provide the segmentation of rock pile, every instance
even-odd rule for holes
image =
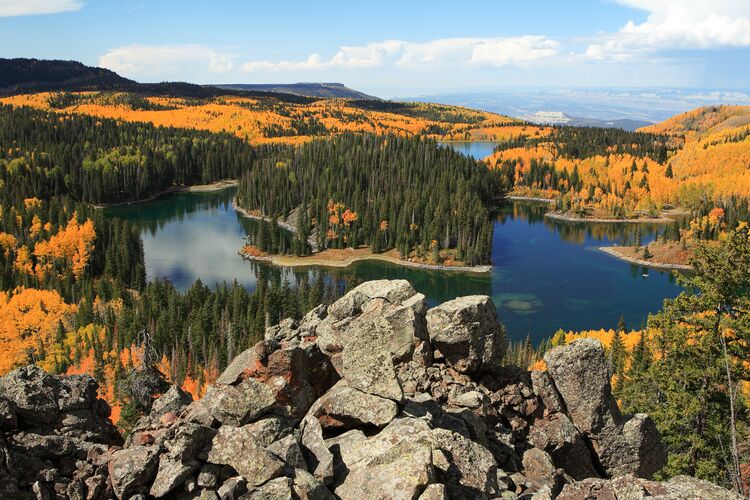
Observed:
[[[287,320],[266,330],[265,339],[235,358],[202,400],[195,401],[175,386],[154,403],[152,413],[140,420],[121,448],[103,418],[106,412],[89,391],[75,408],[86,414],[92,430],[75,433],[66,422],[74,410],[63,387],[76,384],[27,367],[7,376],[1,381],[0,418],[3,484],[15,484],[14,494],[40,498],[93,498],[310,499],[364,499],[567,498],[642,498],[651,495],[673,498],[737,498],[724,489],[690,478],[675,478],[665,484],[648,480],[666,462],[666,452],[648,415],[623,416],[612,398],[603,350],[599,343],[585,339],[550,351],[545,358],[549,369],[543,372],[500,366],[507,341],[488,296],[463,297],[427,310],[425,299],[406,282],[381,280],[362,284],[329,307],[319,306],[298,322]],[[37,444],[24,436],[43,423],[56,438]],[[70,439],[70,450],[55,440]]]
[[[109,482],[105,455],[112,446],[123,444],[117,429],[109,422],[110,409],[104,401],[97,398],[97,383],[88,375],[56,377],[33,365],[13,371],[0,379],[0,498],[7,499],[37,498],[42,499],[69,498],[102,498]]]

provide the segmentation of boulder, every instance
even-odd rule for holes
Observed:
[[[137,446],[132,448],[119,450],[113,453],[108,465],[108,471],[113,490],[118,499],[129,498],[136,494],[148,492],[156,474],[159,456],[157,447],[145,447]]]
[[[292,488],[296,496],[301,500],[334,500],[335,498],[331,492],[319,481],[305,469],[298,469],[294,471],[294,476]]]
[[[553,349],[544,356],[551,377],[557,390],[561,396],[568,414],[574,425],[589,442],[604,475],[608,477],[633,473],[641,477],[648,478],[666,464],[667,454],[658,432],[650,418],[639,414],[626,423],[611,393],[609,374],[603,348],[598,340],[592,339],[581,339]]]
[[[493,371],[500,367],[500,362],[506,347],[505,333],[498,322],[495,308],[490,297],[477,295],[458,298],[444,303],[427,311],[426,319],[430,342],[444,356],[448,363],[461,373],[475,373],[483,371]]]
[[[200,466],[199,456],[202,452],[211,442],[216,433],[214,429],[193,423],[185,423],[177,428],[174,438],[164,442],[166,453],[161,453],[156,475],[149,493],[150,495],[157,498],[165,495],[179,486],[182,482],[193,474]]]
[[[287,406],[293,416],[300,418],[305,415],[311,404],[339,378],[328,358],[322,354],[314,343],[303,346],[296,345],[268,351],[255,347],[247,350],[237,356],[217,380],[217,384],[234,385],[250,378],[269,386],[278,405]],[[268,347],[270,342],[264,342],[264,346]]]
[[[391,304],[401,304],[416,294],[416,292],[408,281],[404,280],[376,280],[363,283],[353,289],[333,304],[328,309],[328,316],[334,320],[340,320],[360,314],[370,302],[375,299],[381,299]]]
[[[302,444],[304,448],[305,456],[308,466],[308,470],[312,471],[315,478],[325,484],[329,484],[333,478],[334,468],[333,456],[329,450],[323,438],[321,425],[315,417],[308,416],[301,422],[302,440]]]
[[[561,413],[549,414],[542,419],[536,419],[529,430],[528,439],[532,445],[550,454],[555,467],[564,469],[573,479],[580,480],[591,477],[600,477],[593,464],[590,452],[583,438],[567,415]]]
[[[403,398],[403,392],[398,380],[391,357],[389,337],[390,326],[382,315],[385,302],[376,299],[370,302],[366,310],[349,325],[348,332],[350,337],[342,355],[342,376],[349,385],[366,393],[400,402]]]
[[[57,419],[59,412],[58,402],[61,384],[60,379],[49,374],[42,369],[34,365],[29,365],[10,372],[0,379],[0,392],[4,398],[12,401],[15,406],[18,418],[27,424],[50,424]]]
[[[306,462],[299,444],[293,435],[288,435],[272,443],[266,449],[282,459],[286,464],[295,469],[301,469],[306,468]]]
[[[222,464],[230,466],[245,479],[250,486],[258,486],[283,474],[287,466],[280,458],[265,449],[255,436],[252,426],[238,427],[223,425],[213,439],[208,456],[208,462],[215,464]]]
[[[744,497],[712,483],[687,476],[676,476],[665,482],[657,482],[638,478],[633,475],[623,475],[610,480],[592,478],[570,484],[565,485],[557,499],[562,500],[587,500],[596,498],[598,500],[645,500],[651,498],[655,498],[675,500],[739,500]]]
[[[272,389],[266,385],[252,378],[248,378],[236,386],[218,385],[210,387],[203,399],[199,401],[199,405],[209,414],[224,425],[241,426],[261,416],[275,406],[277,402]]]
[[[288,477],[280,477],[271,480],[260,486],[249,489],[247,493],[242,496],[243,500],[293,500],[294,496],[292,488],[292,479]]]
[[[531,371],[530,376],[534,393],[538,396],[544,407],[545,413],[559,413],[565,410],[563,401],[554,384],[549,372],[538,370]]]
[[[398,406],[394,401],[366,393],[348,385],[345,380],[341,380],[312,405],[308,413],[316,418],[324,429],[337,429],[344,430],[360,426],[367,426],[382,427],[388,424],[398,413]]]
[[[437,480],[445,485],[449,498],[493,498],[500,490],[497,480],[497,464],[491,452],[483,446],[460,434],[443,429],[434,429],[425,437],[432,443],[434,452],[436,456],[434,460]]]
[[[221,500],[235,500],[241,497],[247,492],[247,483],[242,477],[231,477],[226,480],[219,488],[217,492]]]
[[[154,421],[161,419],[164,415],[169,413],[178,415],[193,402],[192,396],[187,392],[173,384],[167,391],[153,402],[149,417]]]
[[[434,468],[432,464],[432,448],[428,442],[420,440],[411,440],[403,439],[384,452],[371,457],[353,466],[342,483],[335,488],[335,495],[343,500],[360,500],[364,491],[371,498],[381,498],[410,500],[416,497],[430,482],[434,481]]]
[[[448,498],[446,490],[445,485],[437,483],[434,483],[427,486],[420,496],[418,500],[447,500]]]

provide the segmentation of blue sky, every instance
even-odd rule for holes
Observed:
[[[537,87],[684,87],[742,89],[750,88],[750,0],[647,0],[407,1],[243,1],[153,0],[149,1],[107,0],[0,0],[0,56],[75,59],[91,65],[101,65],[140,81],[184,80],[199,83],[253,83],[315,81],[337,81],[381,95],[411,95],[452,90],[484,90]]]

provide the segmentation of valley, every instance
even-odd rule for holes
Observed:
[[[642,474],[691,475],[728,485],[721,468],[732,459],[723,445],[733,438],[749,443],[744,405],[750,386],[747,364],[750,245],[750,106],[706,106],[638,130],[536,124],[490,112],[436,103],[384,101],[332,84],[255,87],[136,82],[107,71],[71,63],[15,60],[1,62],[18,74],[2,81],[0,104],[0,377],[0,382],[33,393],[39,380],[61,391],[71,379],[87,386],[81,409],[105,431],[119,427],[106,444],[125,443],[118,456],[142,453],[159,439],[143,429],[188,429],[183,413],[151,421],[156,398],[167,393],[208,408],[188,423],[210,434],[237,431],[281,401],[296,412],[276,415],[290,433],[316,427],[315,445],[288,434],[288,445],[328,451],[342,427],[358,427],[316,399],[341,394],[378,398],[411,422],[410,405],[436,404],[464,424],[455,435],[470,435],[482,449],[492,479],[482,494],[500,489],[497,459],[514,474],[506,483],[522,494],[540,489],[526,477],[534,467],[519,461],[531,448],[551,464],[557,445],[540,444],[531,433],[568,415],[536,378],[554,376],[561,385],[594,369],[599,403],[589,406],[608,422],[606,431],[569,432],[576,439],[612,439],[612,449],[639,442],[634,463],[582,445],[591,467],[580,477],[604,481],[647,456]],[[197,471],[196,457],[164,486],[151,461],[135,487],[112,468],[99,483],[119,488],[114,497],[147,490],[164,497]],[[0,433],[23,440],[27,416],[0,396]],[[252,418],[243,413],[267,396],[269,380],[284,390]],[[258,481],[256,492],[278,479],[289,487],[301,472],[280,471]],[[237,461],[215,455],[200,455],[201,467],[221,462],[238,478]],[[61,425],[69,408],[53,400],[45,424]],[[253,448],[281,467],[285,460],[250,440],[235,455]],[[331,383],[317,391],[315,367],[330,367]],[[49,489],[51,481],[13,478],[23,488]],[[584,484],[555,472],[555,491]],[[157,444],[148,460],[168,461],[174,459]],[[10,447],[27,453],[34,447],[12,441]],[[95,470],[116,467],[110,455]],[[564,394],[576,403],[584,388]],[[60,476],[73,485],[72,468]],[[0,478],[9,476],[0,460]],[[361,426],[376,435],[377,425]]]

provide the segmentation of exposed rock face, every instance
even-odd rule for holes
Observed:
[[[608,371],[602,346],[595,339],[580,339],[568,345],[551,350],[544,356],[550,375],[563,400],[573,424],[591,445],[595,453],[595,459],[601,466],[603,475],[610,477],[633,473],[641,477],[649,478],[666,463],[667,455],[653,422],[647,415],[639,414],[626,421],[622,415],[611,393]]]
[[[724,489],[685,477],[662,483],[645,480],[664,463],[663,446],[651,420],[644,414],[625,420],[612,399],[602,349],[596,342],[578,342],[551,351],[546,358],[550,372],[533,372],[499,365],[506,341],[489,297],[463,297],[426,311],[424,298],[405,281],[378,281],[360,285],[330,307],[318,306],[300,321],[286,320],[267,329],[264,340],[235,357],[203,399],[195,402],[175,386],[154,402],[151,414],[139,420],[124,446],[107,419],[107,407],[96,398],[96,384],[88,377],[58,378],[30,366],[0,378],[0,498],[140,499],[144,498],[213,499],[402,499],[587,498],[736,498]]]
[[[486,296],[466,296],[449,301],[428,311],[426,316],[428,332],[432,343],[455,369],[463,373],[473,373],[481,371],[491,371],[499,368],[501,359],[506,347],[506,339],[497,320],[495,307],[490,298]]]
[[[27,366],[11,372],[0,379],[0,498],[53,498],[57,495],[75,497],[78,491],[105,491],[108,473],[106,464],[93,459],[111,447],[122,443],[121,437],[109,420],[110,409],[105,402],[96,398],[97,385],[93,378],[82,375],[67,377],[51,376],[36,366]]]
[[[650,481],[630,475],[625,475],[610,480],[596,479],[588,479],[572,484],[566,485],[558,497],[559,500],[587,500],[591,499],[608,500],[617,500],[621,499],[636,500],[655,498],[675,500],[710,499],[723,500],[739,500],[743,497],[709,482],[686,476],[676,476],[665,482]]]

